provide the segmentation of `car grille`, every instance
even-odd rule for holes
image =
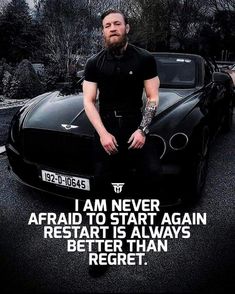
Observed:
[[[58,132],[50,131],[26,129],[23,134],[21,143],[23,152],[24,159],[37,164],[61,170],[74,172],[82,174],[91,174],[93,169],[93,141],[91,137],[74,135],[75,134],[67,134]]]

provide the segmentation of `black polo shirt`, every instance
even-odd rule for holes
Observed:
[[[128,111],[139,110],[142,106],[142,97],[144,84],[144,80],[148,80],[157,76],[157,71],[156,62],[153,56],[149,52],[145,50],[130,44],[128,44],[126,49],[121,57],[115,57],[106,49],[101,50],[97,55],[93,56],[87,61],[85,69],[85,81],[96,82],[99,90],[99,106],[101,111],[113,110]]]

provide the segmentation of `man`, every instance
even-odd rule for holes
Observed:
[[[84,105],[87,116],[96,130],[96,143],[95,174],[100,184],[104,178],[111,186],[111,181],[127,181],[129,167],[136,168],[140,179],[145,179],[145,188],[152,186],[154,179],[156,180],[160,169],[159,158],[156,148],[147,134],[149,125],[154,117],[157,107],[159,98],[158,93],[159,84],[160,84],[157,74],[156,63],[153,56],[147,51],[132,45],[128,43],[127,35],[130,29],[127,19],[121,11],[117,10],[108,10],[101,16],[102,24],[102,30],[104,39],[105,47],[102,51],[88,60],[85,69],[85,79],[83,83]],[[145,89],[147,100],[143,114],[141,113],[143,88]],[[99,91],[99,111],[96,106],[96,96]],[[124,171],[126,178],[122,178]]]

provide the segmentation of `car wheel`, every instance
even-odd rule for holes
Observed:
[[[222,126],[222,131],[225,132],[229,132],[231,130],[233,122],[233,101],[231,98],[227,107],[224,120]]]
[[[201,131],[200,135],[196,136],[196,138],[192,146],[191,157],[190,155],[189,161],[191,162],[187,167],[186,174],[187,184],[185,194],[184,202],[194,203],[200,199],[206,180],[208,164],[209,152],[209,142],[210,144],[209,130],[207,126],[204,126]]]

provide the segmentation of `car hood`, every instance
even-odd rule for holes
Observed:
[[[195,92],[195,89],[170,89],[172,90],[166,89],[160,89],[159,94],[159,105],[158,107],[157,116],[162,113],[169,109],[173,106],[176,106],[178,102],[182,102],[184,97],[185,98],[188,97]]]
[[[57,91],[49,94],[43,99],[31,106],[24,120],[23,128],[43,129],[57,131],[87,134],[91,133],[93,129],[86,116],[83,105],[83,94],[71,95],[61,95],[59,91]]]
[[[57,91],[44,96],[40,101],[37,100],[35,104],[30,105],[29,110],[24,119],[23,128],[30,128],[43,129],[71,133],[91,135],[93,134],[94,130],[87,117],[86,116],[83,105],[83,94],[71,95],[61,95],[59,91]],[[173,108],[184,100],[184,98],[190,96],[196,89],[176,89],[178,90],[170,89],[160,89],[160,94],[159,105],[156,117],[161,116],[163,113],[168,111]]]

